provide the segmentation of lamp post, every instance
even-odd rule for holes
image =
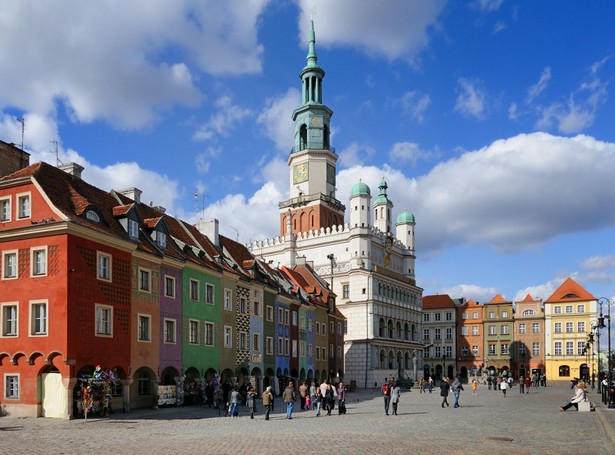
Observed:
[[[609,299],[604,297],[597,299],[600,306],[600,315],[598,319],[598,328],[605,328],[604,319],[608,319],[607,333],[608,341],[607,371],[607,376],[609,379],[609,381],[613,379],[612,367],[611,350],[611,342],[610,325],[611,319],[610,308],[615,302],[613,299]],[[603,316],[602,308],[603,303],[607,305],[608,309],[608,314]],[[600,352],[599,355],[600,358]]]

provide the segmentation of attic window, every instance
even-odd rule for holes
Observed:
[[[130,237],[134,239],[138,239],[139,237],[138,227],[138,223],[132,219],[128,219],[128,233]]]
[[[91,221],[93,221],[97,223],[100,223],[100,218],[98,214],[94,211],[92,210],[88,210],[86,213],[86,218]]]
[[[579,297],[577,295],[573,294],[568,294],[564,296],[563,299],[578,299]]]
[[[160,231],[156,231],[156,243],[162,248],[166,248],[167,244],[167,237],[165,233]]]

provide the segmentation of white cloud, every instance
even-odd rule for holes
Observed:
[[[569,275],[561,275],[545,283],[527,287],[517,292],[512,301],[521,301],[529,294],[534,299],[543,301],[549,298],[562,284],[566,279],[570,277],[577,280],[577,274],[575,273]]]
[[[338,166],[348,168],[356,165],[360,165],[364,164],[375,154],[375,150],[371,146],[354,142],[353,142],[341,151],[338,151],[339,158],[338,161]]]
[[[443,288],[438,290],[438,294],[447,294],[452,298],[459,298],[464,297],[468,300],[472,299],[476,303],[484,304],[492,300],[494,296],[498,293],[498,289],[491,287],[482,287],[477,285],[467,284],[460,284],[456,286],[448,288]]]
[[[504,2],[504,0],[476,0],[469,5],[473,8],[485,12],[492,12],[497,11]]]
[[[167,1],[135,0],[121,5],[121,14],[114,0],[99,0],[96,5],[76,0],[66,0],[60,3],[49,0],[5,2],[0,10],[0,68],[0,87],[12,87],[0,92],[0,109],[12,108],[44,116],[53,115],[57,109],[65,109],[73,122],[89,122],[102,119],[121,129],[147,128],[156,121],[160,113],[176,105],[195,106],[201,102],[202,95],[195,82],[195,76],[199,71],[216,75],[253,73],[261,71],[262,46],[257,43],[257,22],[269,0],[232,0],[223,2],[187,0]]]
[[[508,115],[509,119],[514,120],[516,120],[518,117],[518,108],[517,104],[513,102],[513,103],[510,104],[508,111]]]
[[[454,110],[462,115],[466,117],[473,117],[479,119],[483,118],[486,108],[486,92],[481,88],[479,83],[463,78],[458,79],[458,85],[456,90],[457,94],[456,104]]]
[[[419,91],[408,91],[401,97],[400,102],[405,113],[408,113],[412,119],[422,123],[424,119],[424,113],[431,104],[431,100],[429,94],[424,94]]]
[[[294,144],[294,124],[289,113],[293,112],[301,103],[301,97],[299,92],[296,88],[291,88],[285,93],[275,98],[266,99],[264,110],[258,115],[257,122],[263,126],[267,135],[274,143],[278,150],[286,152],[290,152]]]
[[[493,29],[492,34],[496,34],[506,29],[507,28],[507,24],[506,23],[502,21],[498,21],[494,26]]]
[[[227,96],[223,96],[216,100],[215,107],[219,110],[211,116],[206,123],[201,126],[193,135],[193,139],[197,141],[207,141],[213,138],[217,135],[219,136],[228,137],[232,129],[245,118],[251,115],[250,109],[239,106],[233,103],[232,99]]]
[[[399,142],[394,144],[389,154],[390,158],[393,163],[400,162],[410,162],[414,166],[416,166],[418,160],[427,160],[431,155],[429,152],[423,151],[417,143],[409,142]]]
[[[316,35],[319,46],[342,46],[357,47],[369,55],[376,57],[383,57],[391,61],[399,59],[415,64],[417,56],[429,43],[431,29],[435,27],[438,17],[444,8],[446,2],[441,0],[417,0],[410,2],[406,0],[383,0],[376,2],[359,2],[353,0],[320,1],[308,0],[297,0],[301,13],[299,20],[300,28],[299,43],[305,43],[309,32],[309,20],[316,2]]]
[[[529,87],[527,94],[526,101],[529,104],[533,102],[535,98],[539,96],[545,89],[547,85],[551,78],[551,67],[546,67],[543,71],[538,82],[535,84]]]

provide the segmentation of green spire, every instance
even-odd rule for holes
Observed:
[[[315,49],[315,36],[314,23],[312,19],[311,23],[311,27],[309,41],[309,51],[307,57],[307,63],[306,67],[315,68],[313,67],[318,67],[317,61],[317,57]]]

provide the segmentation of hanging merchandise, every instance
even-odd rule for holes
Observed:
[[[103,370],[98,364],[91,378],[83,379],[78,379],[81,383],[80,395],[78,405],[79,412],[83,414],[87,421],[88,413],[97,413],[103,416],[108,416],[111,410],[111,383],[115,380],[115,376],[112,371]]]

